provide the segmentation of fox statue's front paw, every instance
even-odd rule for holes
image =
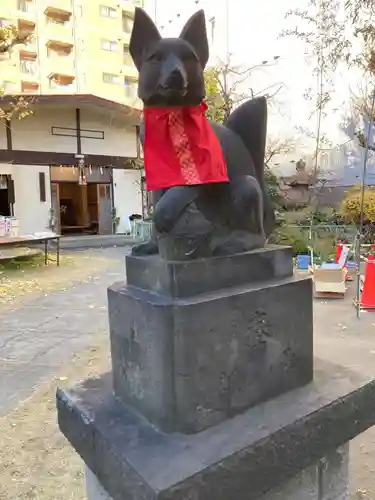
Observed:
[[[156,229],[159,233],[164,234],[170,232],[174,226],[176,222],[176,213],[172,210],[168,210],[168,207],[164,206],[164,205],[158,209],[158,205],[157,205],[154,212],[153,219],[154,224]]]
[[[157,242],[153,240],[149,240],[148,242],[144,243],[142,243],[133,247],[131,251],[131,255],[136,256],[140,256],[153,255],[158,253],[158,246]]]

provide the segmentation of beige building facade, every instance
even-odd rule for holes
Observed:
[[[29,33],[32,37],[30,43],[14,48],[9,56],[1,61],[0,87],[8,94],[91,94],[138,108],[140,103],[137,97],[137,73],[129,54],[129,44],[134,15],[134,6],[142,4],[142,0],[127,1],[115,0],[0,0],[0,25],[14,24],[23,32]]]

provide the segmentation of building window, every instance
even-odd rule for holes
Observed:
[[[40,198],[40,202],[46,202],[46,184],[45,173],[43,172],[39,172],[39,186]]]
[[[128,98],[137,98],[137,81],[131,78],[125,76],[124,80],[125,96]]]
[[[2,87],[4,94],[16,92],[17,90],[17,84],[14,82],[5,80],[5,81],[2,82]]]
[[[117,16],[117,10],[114,8],[102,5],[100,7],[100,15],[104,17],[116,18]]]
[[[101,42],[101,49],[103,50],[115,52],[118,50],[118,45],[116,41],[114,41],[102,39]]]
[[[86,73],[81,73],[79,76],[79,80],[81,84],[83,87],[86,86],[87,82]]]
[[[12,25],[11,20],[4,18],[0,18],[0,27],[5,27],[10,25],[11,23]]]
[[[126,66],[133,66],[133,60],[131,56],[129,51],[129,47],[125,45],[123,49],[123,64]]]
[[[32,75],[36,75],[37,73],[38,68],[36,62],[32,60],[21,60],[20,63],[20,68],[22,73]]]
[[[24,12],[33,12],[34,10],[34,1],[32,0],[19,0],[18,3],[18,9]]]
[[[49,80],[49,88],[55,90],[62,90],[65,92],[69,90],[70,91],[74,91],[76,88],[75,84],[70,81],[58,80],[51,78]]]
[[[118,83],[118,76],[114,74],[107,73],[103,73],[102,78],[104,83],[114,84]]]
[[[78,17],[83,17],[83,6],[81,5],[75,7],[75,16]]]
[[[133,18],[123,13],[122,20],[122,28],[124,33],[128,35],[131,34],[132,29],[133,25]]]

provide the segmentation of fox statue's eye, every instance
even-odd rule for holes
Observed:
[[[163,57],[161,53],[159,52],[155,52],[149,56],[148,60],[154,62],[161,62],[163,59]]]
[[[182,58],[185,63],[189,62],[193,62],[197,60],[193,53],[192,52],[188,52],[183,54]]]

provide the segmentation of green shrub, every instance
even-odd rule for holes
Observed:
[[[341,203],[341,213],[347,223],[353,223],[358,224],[360,220],[361,216],[362,196],[362,192],[360,188],[354,187],[347,192],[346,196]],[[366,188],[364,192],[363,207],[364,222],[374,224],[375,222],[375,189],[371,188]]]
[[[309,226],[311,222],[311,219],[313,219],[313,225],[325,224],[332,225],[343,223],[339,214],[332,208],[328,207],[320,208],[316,208],[309,206],[299,210],[292,210],[285,213],[285,220],[287,224],[294,224],[304,226]]]
[[[274,231],[271,235],[269,239],[269,243],[292,246],[293,252],[294,257],[299,254],[308,254],[309,250],[308,241],[305,234],[297,228],[289,227],[285,226],[281,226]]]
[[[292,246],[294,256],[300,254],[309,254],[311,245],[313,249],[314,257],[315,262],[326,261],[335,256],[335,247],[336,235],[328,234],[323,235],[313,234],[313,241],[310,243],[308,236],[308,231],[303,231],[297,228],[284,225],[275,229],[269,239],[269,243]]]
[[[333,234],[326,234],[324,235],[315,235],[313,242],[314,255],[315,255],[322,261],[327,261],[335,258],[335,254],[336,236]]]

